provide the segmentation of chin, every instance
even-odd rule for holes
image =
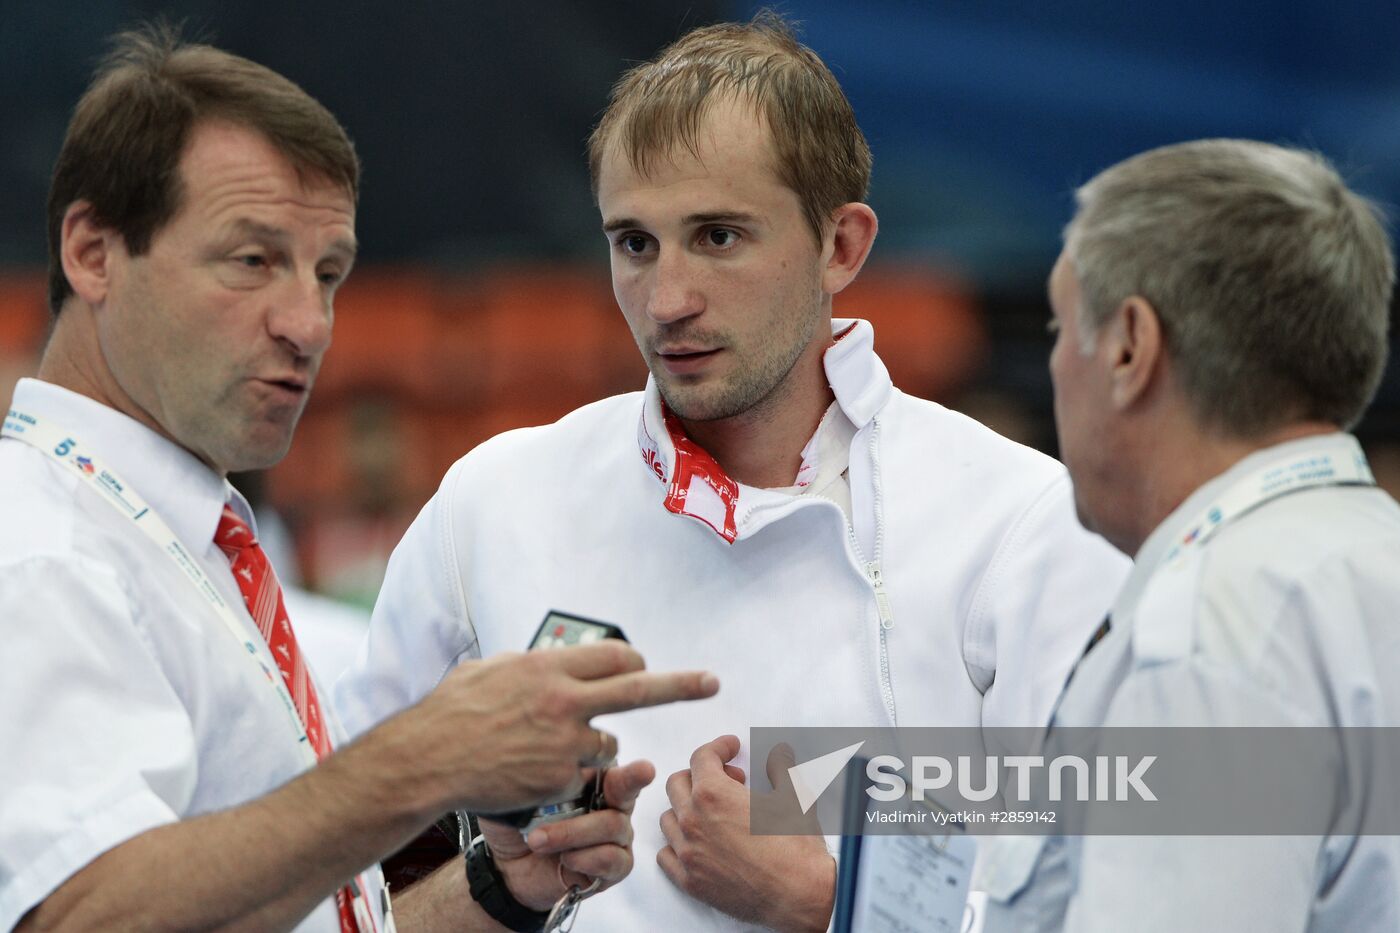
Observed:
[[[688,421],[700,421],[713,420],[710,410],[713,406],[713,399],[707,397],[707,393],[698,387],[679,387],[674,384],[657,379],[658,388],[667,408],[681,419]]]
[[[245,472],[268,469],[280,462],[288,453],[291,443],[291,435],[271,440],[263,440],[249,439],[230,452],[225,461],[227,472]]]

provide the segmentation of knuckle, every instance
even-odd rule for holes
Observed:
[[[687,846],[677,853],[678,860],[688,875],[696,874],[703,870],[705,859],[704,853],[695,847]]]
[[[534,702],[536,709],[542,718],[555,721],[573,718],[576,704],[571,692],[562,686],[556,684],[547,686],[538,693]]]
[[[529,656],[519,652],[501,652],[482,662],[479,670],[483,672],[489,671],[502,672],[525,669],[530,663]],[[460,667],[466,667],[465,663]]]
[[[693,811],[676,817],[677,825],[682,835],[689,839],[698,837],[701,833],[703,829],[703,822]]]
[[[640,655],[626,643],[615,639],[609,639],[604,642],[609,648],[609,661],[616,669],[624,670],[641,669]]]
[[[522,676],[531,679],[541,679],[549,677],[553,669],[549,656],[550,652],[544,651],[516,652],[511,655],[514,666],[521,672]]]
[[[711,786],[703,785],[694,788],[692,797],[696,807],[702,810],[708,810],[718,807],[720,803],[719,796]]]

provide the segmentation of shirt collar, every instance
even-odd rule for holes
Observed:
[[[225,503],[232,500],[236,510],[252,516],[245,501],[225,480],[187,450],[126,415],[91,398],[53,384],[26,377],[17,383],[12,404],[47,420],[72,435],[100,463],[122,478],[166,523],[185,545],[200,554],[211,544]]]
[[[1271,462],[1277,460],[1294,459],[1299,455],[1339,445],[1364,464],[1364,453],[1354,437],[1339,432],[1323,435],[1314,435],[1270,446],[1251,453],[1195,490],[1153,530],[1135,556],[1132,570],[1114,605],[1112,615],[1116,618],[1130,612],[1136,605],[1148,582],[1172,549],[1188,532],[1189,527],[1211,506],[1234,487]]]
[[[735,542],[745,532],[738,518],[740,500],[763,496],[767,491],[744,487],[731,478],[710,455],[686,436],[679,420],[665,408],[653,377],[648,377],[638,429],[638,441],[643,460],[665,489],[663,504],[668,511],[693,518],[707,525],[729,544]],[[823,362],[836,402],[855,430],[865,427],[887,402],[893,390],[886,367],[874,353],[873,327],[864,320],[836,319],[832,321],[834,344],[825,351]]]
[[[817,428],[802,452],[802,462],[792,485],[781,490],[793,494],[819,493],[848,470],[850,448],[856,429],[834,401],[824,414]]]
[[[824,353],[824,367],[837,403],[857,430],[864,428],[884,406],[894,390],[887,369],[874,351],[874,330],[869,322],[856,319],[834,319],[832,324],[835,343]]]

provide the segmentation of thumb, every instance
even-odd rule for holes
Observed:
[[[776,790],[791,790],[793,781],[789,770],[797,765],[794,750],[786,743],[779,743],[770,752],[766,762],[766,772],[771,786]]]

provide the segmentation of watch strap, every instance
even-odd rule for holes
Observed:
[[[460,839],[464,854],[466,875],[473,900],[492,918],[516,933],[539,933],[544,930],[551,912],[533,910],[520,903],[510,892],[473,815],[459,810]]]

